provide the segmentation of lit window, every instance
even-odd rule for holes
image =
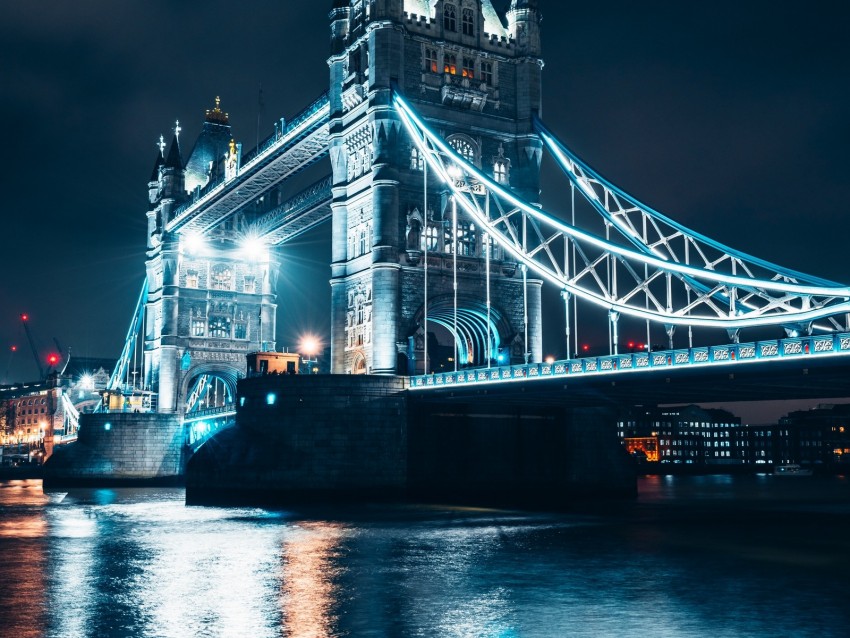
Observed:
[[[366,233],[366,228],[362,227],[359,232],[358,243],[358,255],[366,254],[366,244],[367,240]]]
[[[473,79],[474,75],[474,64],[475,62],[473,58],[465,57],[463,59],[462,77]]]
[[[490,62],[481,62],[481,80],[486,84],[492,86],[493,84],[493,64]]]
[[[206,324],[205,320],[201,319],[196,319],[192,321],[192,335],[196,337],[200,337],[204,336],[205,332]]]
[[[444,73],[457,74],[457,65],[456,56],[453,54],[445,54],[444,59]]]
[[[413,170],[420,170],[420,171],[424,169],[424,158],[422,154],[417,147],[413,146],[411,150],[411,154],[410,167]]]
[[[251,276],[246,276],[244,280],[244,292],[252,294],[256,292],[256,284],[255,277]]]
[[[433,251],[437,250],[438,246],[438,230],[436,226],[432,225],[427,227],[425,235],[426,241],[426,249],[429,251]]]
[[[494,173],[494,180],[499,183],[503,184],[507,184],[507,168],[505,162],[500,161],[496,161],[494,164],[493,175]]]
[[[212,268],[211,275],[211,288],[215,290],[231,290],[233,283],[233,275],[231,269],[225,265],[217,265]]]
[[[197,271],[189,270],[186,275],[186,288],[198,288],[199,284],[199,277]]]
[[[230,319],[225,317],[216,317],[210,318],[209,325],[209,336],[215,338],[230,338]]]
[[[473,10],[469,8],[464,8],[462,11],[462,29],[463,35],[470,36],[474,35],[474,17]]]
[[[475,163],[475,150],[471,143],[461,138],[455,138],[449,141],[450,145],[466,160],[471,163]]]
[[[430,72],[437,73],[438,71],[438,67],[437,52],[435,49],[427,48],[425,50],[425,70]]]
[[[444,29],[448,31],[456,32],[456,9],[455,5],[451,4],[445,4],[444,7]]]

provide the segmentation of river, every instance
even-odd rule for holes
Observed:
[[[710,476],[641,478],[636,503],[586,505],[571,513],[536,513],[429,506],[366,506],[342,510],[297,512],[247,508],[186,507],[183,489],[94,489],[44,493],[40,481],[0,482],[0,637],[157,637],[492,636],[791,637],[850,636],[847,584],[850,573],[850,480],[843,477]]]

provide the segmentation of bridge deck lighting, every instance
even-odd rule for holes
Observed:
[[[111,424],[110,422],[106,422],[105,424],[104,422],[104,430],[108,431],[111,430]]]
[[[266,401],[267,405],[274,405],[276,401],[276,394],[274,393],[268,393],[266,397]]]

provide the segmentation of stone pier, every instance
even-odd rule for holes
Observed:
[[[44,483],[46,487],[70,485],[95,485],[99,486],[126,485],[182,484],[185,461],[184,435],[181,419],[176,415],[149,413],[99,413],[81,415],[78,441],[70,444],[56,447],[54,453],[44,466]]]

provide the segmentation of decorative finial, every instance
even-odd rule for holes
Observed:
[[[160,154],[164,159],[164,150],[166,146],[166,144],[164,140],[164,136],[161,134],[159,137],[159,142],[155,145],[159,148]]]
[[[174,133],[178,140],[179,142],[179,135],[182,130],[182,129],[179,124],[179,120],[176,120],[175,123]]]
[[[206,121],[208,122],[226,125],[228,124],[228,114],[221,111],[220,106],[221,101],[220,96],[215,96],[215,108],[206,110]]]

